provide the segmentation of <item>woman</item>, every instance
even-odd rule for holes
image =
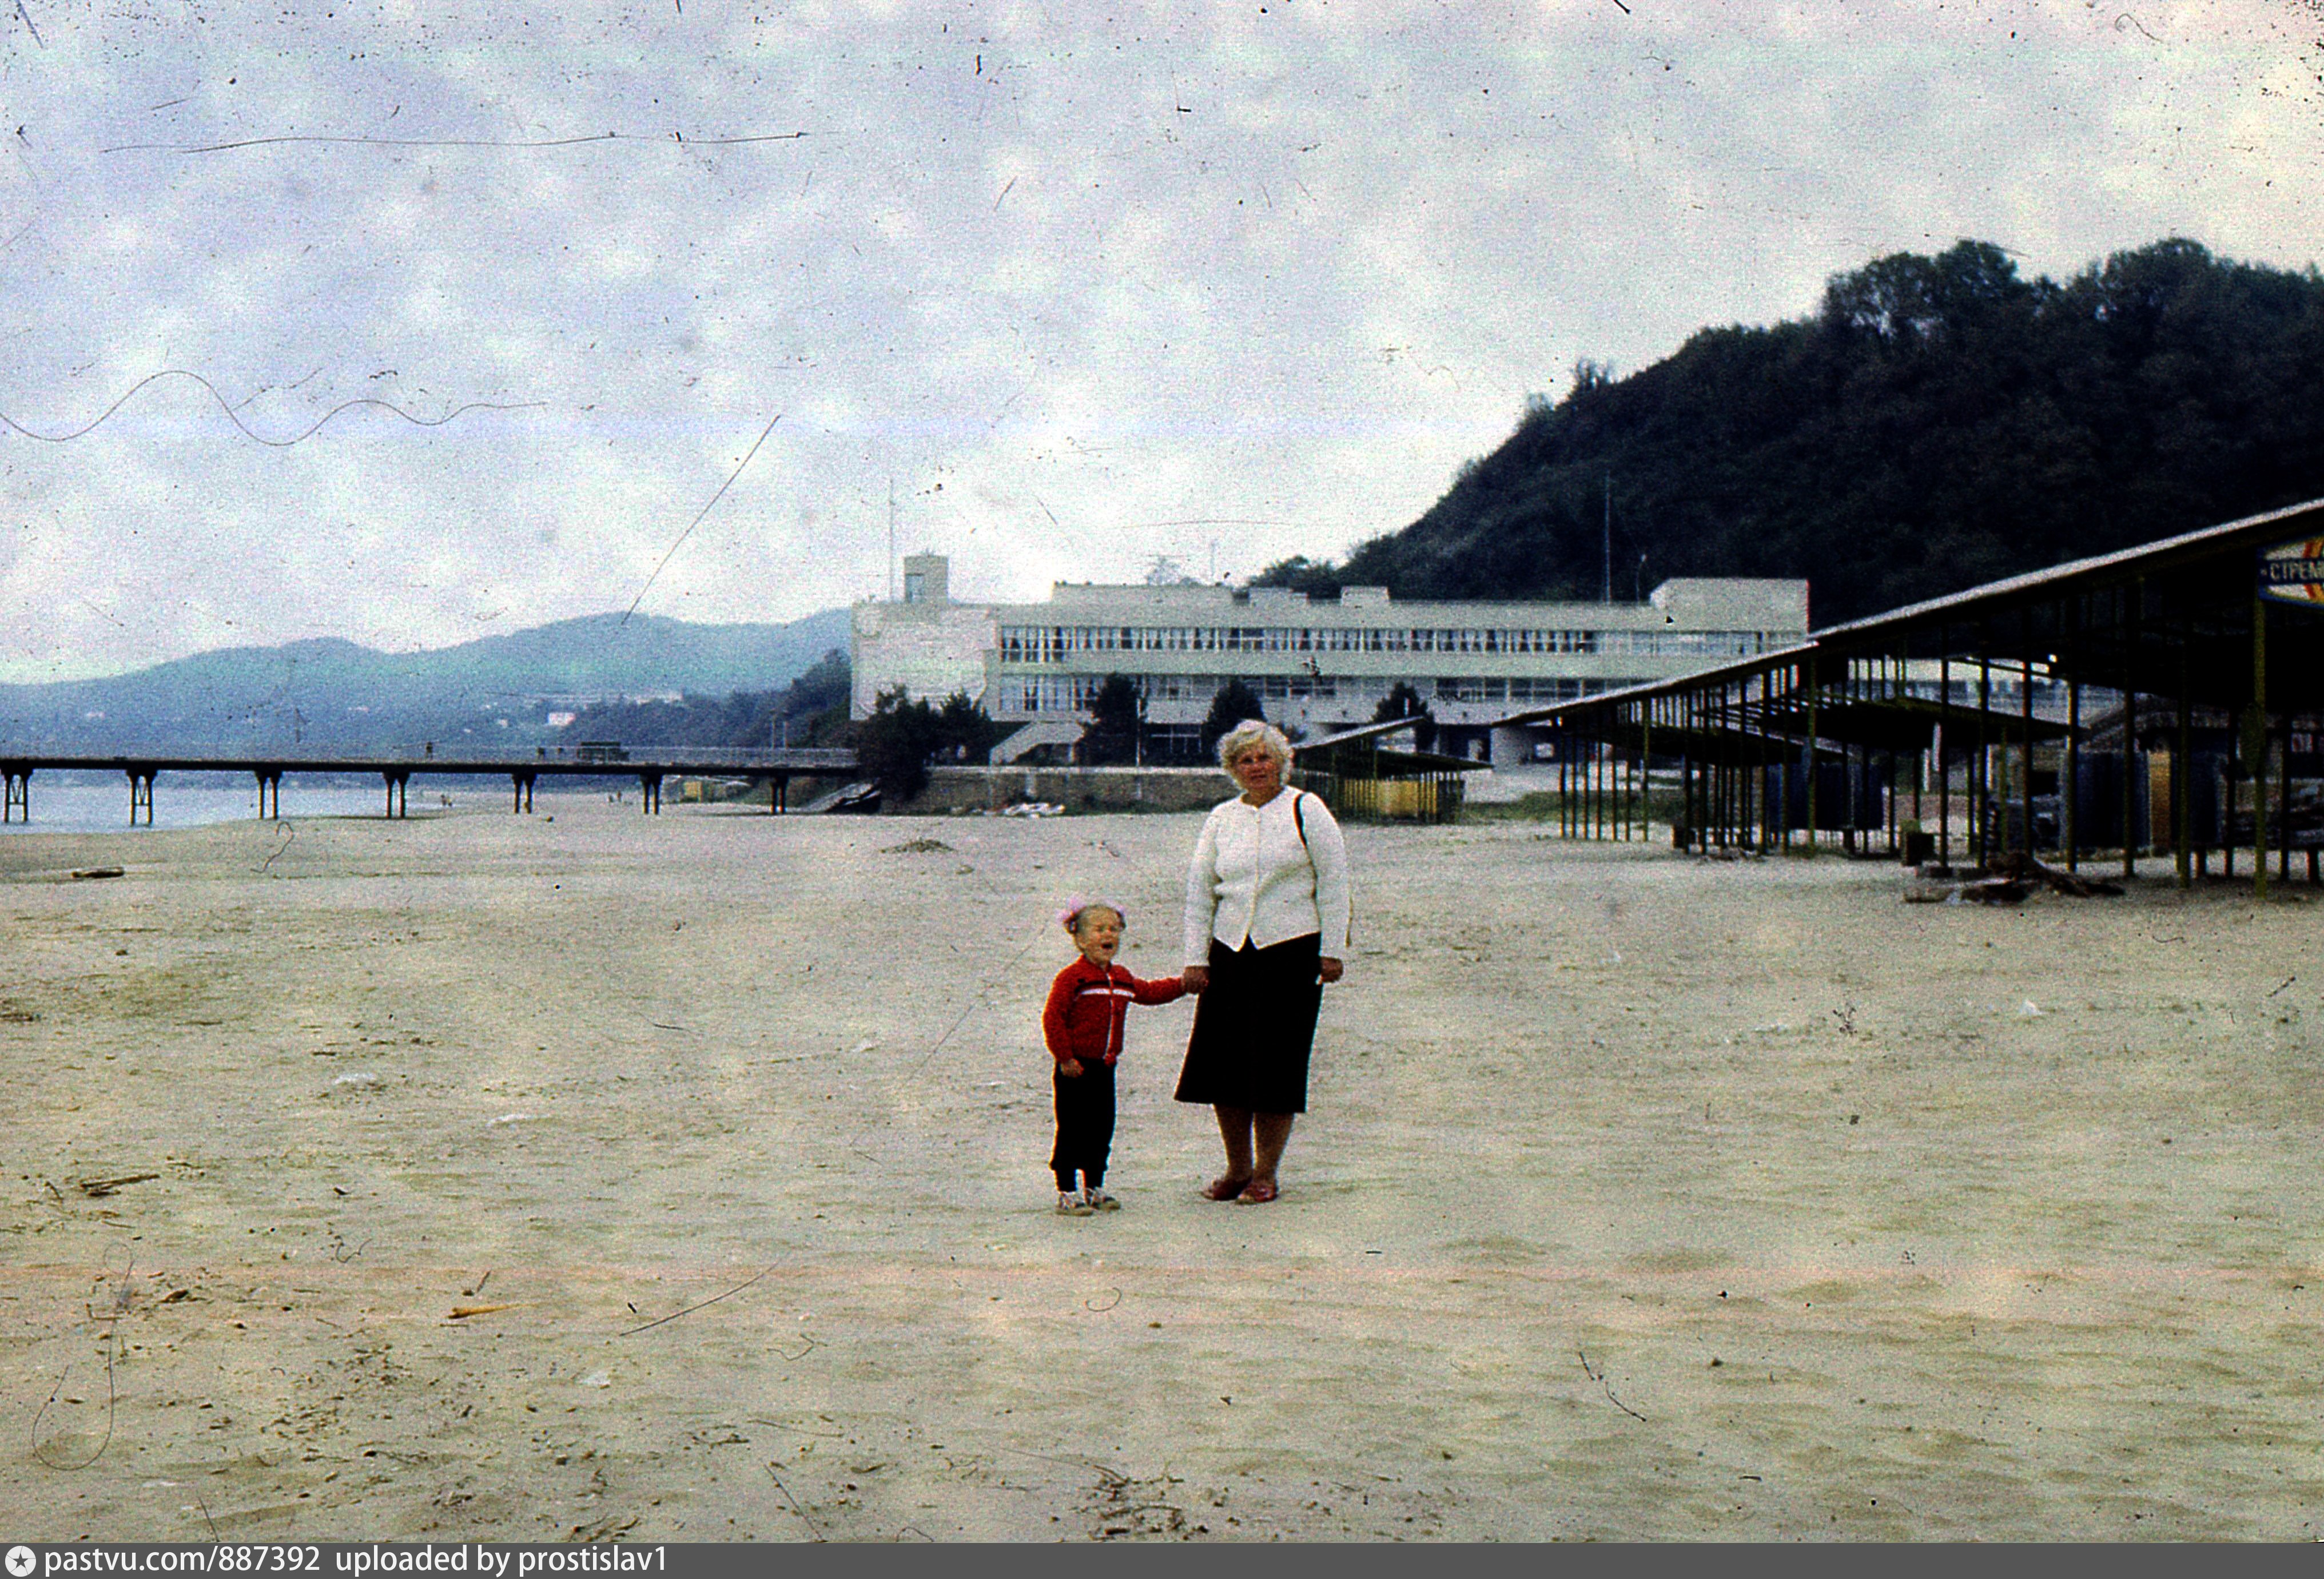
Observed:
[[[1292,752],[1281,732],[1256,719],[1237,725],[1219,742],[1219,759],[1243,793],[1214,808],[1204,826],[1188,872],[1184,983],[1199,1002],[1176,1099],[1214,1107],[1226,1151],[1226,1170],[1203,1191],[1209,1199],[1264,1203],[1277,1198],[1277,1168],[1296,1114],[1305,1110],[1307,1068],[1323,985],[1342,976],[1350,914],[1348,870],[1342,832],[1320,797],[1284,786]]]

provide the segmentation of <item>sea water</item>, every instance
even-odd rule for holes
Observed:
[[[30,781],[30,821],[12,820],[0,827],[0,833],[106,833],[130,830],[131,791],[127,775],[35,771]],[[182,828],[259,817],[259,791],[254,776],[226,773],[164,771],[153,780],[152,828]],[[382,817],[386,811],[386,786],[374,775],[287,773],[281,781],[279,810],[285,819],[318,817]],[[496,792],[482,788],[483,780],[439,787],[423,780],[409,786],[408,808],[412,815],[444,808],[447,795],[454,806],[494,803],[505,809],[509,793],[504,784]],[[10,808],[12,819],[23,817],[22,808]],[[137,829],[146,827],[142,808]]]

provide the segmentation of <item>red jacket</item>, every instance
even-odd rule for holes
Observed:
[[[1121,1050],[1128,1004],[1165,1004],[1185,994],[1183,981],[1173,977],[1144,982],[1119,965],[1101,968],[1078,956],[1055,979],[1042,1017],[1047,1047],[1059,1063],[1071,1059],[1115,1064]]]

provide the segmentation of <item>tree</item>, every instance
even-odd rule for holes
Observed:
[[[1010,731],[991,719],[981,703],[972,702],[964,691],[954,691],[934,715],[934,745],[937,753],[957,761],[985,762],[993,745]]]
[[[1202,753],[1206,759],[1215,754],[1218,740],[1241,722],[1264,718],[1263,706],[1259,697],[1244,681],[1237,678],[1231,678],[1217,690],[1201,731]]]
[[[846,651],[835,648],[782,694],[767,729],[748,743],[757,743],[773,738],[787,739],[791,745],[819,746],[839,742],[848,731],[852,688],[852,669]]]
[[[1329,562],[1310,560],[1305,555],[1296,555],[1274,563],[1250,578],[1250,586],[1286,587],[1305,593],[1312,596],[1336,597],[1342,590],[1342,578]]]
[[[1373,717],[1374,724],[1408,718],[1414,720],[1414,742],[1416,749],[1424,752],[1431,750],[1434,743],[1436,727],[1432,712],[1416,690],[1409,682],[1398,679],[1377,706]]]
[[[1120,765],[1138,762],[1145,713],[1144,698],[1136,683],[1124,674],[1111,673],[1103,679],[1091,703],[1093,723],[1084,736],[1085,760],[1092,765]]]
[[[1991,244],[1966,240],[1932,255],[1891,254],[1831,279],[1815,312],[1764,328],[1706,328],[1667,358],[1626,376],[1582,366],[1563,401],[1527,409],[1499,448],[1461,469],[1434,506],[1401,531],[1359,544],[1342,562],[1283,561],[1259,579],[1293,586],[1379,585],[1399,598],[1597,598],[1608,567],[1649,561],[1659,576],[1811,577],[1815,621],[1823,625],[2324,494],[2324,274],[2239,264],[2181,238],[2109,255],[2063,282],[2021,277],[2011,257]]]
[[[872,715],[855,725],[855,748],[860,769],[880,789],[882,798],[892,802],[910,800],[927,785],[928,760],[939,743],[937,714],[924,701],[911,701],[901,685],[877,697]]]
[[[638,746],[760,748],[784,742],[797,747],[827,741],[846,720],[850,688],[850,665],[845,651],[833,649],[779,691],[734,691],[722,698],[688,692],[677,702],[589,704],[562,730],[563,738],[613,740]]]

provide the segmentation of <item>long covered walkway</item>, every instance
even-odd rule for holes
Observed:
[[[1668,823],[1683,847],[1876,851],[1989,865],[2006,853],[2058,853],[2070,866],[2101,852],[2117,855],[2127,873],[2141,853],[2170,853],[2181,882],[2243,863],[2260,890],[2301,867],[2313,882],[2324,841],[2324,500],[2002,581],[1815,633],[1803,645],[1685,677],[1542,708],[1511,718],[1556,740],[1565,831],[1579,836],[1642,837],[1650,821]]]

